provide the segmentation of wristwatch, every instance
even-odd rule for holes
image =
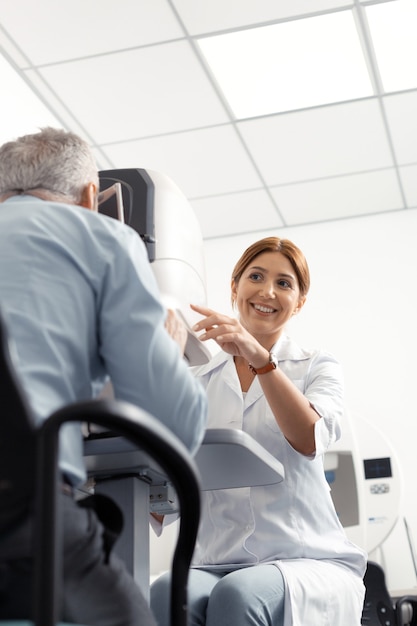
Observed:
[[[256,369],[252,364],[249,364],[249,367],[252,372],[256,375],[260,375],[265,374],[277,368],[278,366],[278,360],[276,356],[271,351],[269,354],[269,359],[268,364],[264,366]]]

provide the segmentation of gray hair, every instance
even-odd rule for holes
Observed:
[[[81,201],[83,190],[88,183],[94,183],[98,190],[98,173],[96,164],[89,145],[76,134],[61,129],[43,128],[37,133],[23,136],[13,141],[7,142],[0,147],[0,196],[21,194],[34,191],[46,192],[48,199],[56,199],[77,204]]]

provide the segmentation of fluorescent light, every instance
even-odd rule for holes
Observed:
[[[199,45],[218,84],[236,117],[245,118],[364,97],[372,95],[372,87],[352,14],[349,10],[252,29],[200,39]]]
[[[397,91],[417,87],[417,72],[416,68],[417,50],[417,39],[416,35],[417,23],[417,0],[397,0],[393,2],[389,2],[370,6],[366,8],[366,12],[380,74],[385,91]]]
[[[0,101],[0,112],[3,123],[0,129],[0,145],[7,141],[13,140],[20,135],[37,132],[39,128],[47,126],[60,127],[62,126],[43,103],[20,77],[2,55],[0,55],[0,73],[2,85],[2,91]]]

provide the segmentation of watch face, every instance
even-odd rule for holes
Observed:
[[[270,353],[269,355],[269,359],[268,364],[260,368],[256,369],[250,364],[249,365],[249,369],[256,375],[260,375],[265,374],[277,368],[278,366],[278,360],[276,356],[274,354]]]
[[[276,369],[278,366],[278,360],[275,354],[270,353],[270,361],[275,367]]]

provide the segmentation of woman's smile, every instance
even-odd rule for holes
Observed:
[[[269,306],[256,303],[251,303],[251,305],[254,309],[262,314],[269,314],[276,313],[277,311],[278,310]]]

